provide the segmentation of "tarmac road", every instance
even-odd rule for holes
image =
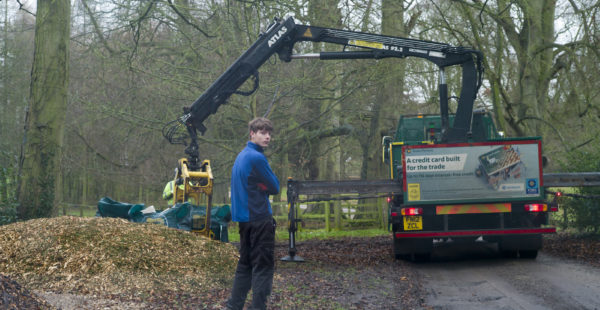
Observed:
[[[481,242],[476,247],[456,245],[435,247],[430,263],[415,263],[414,266],[421,278],[426,295],[425,302],[427,309],[525,309],[529,310],[540,309],[600,309],[600,269],[577,262],[554,257],[540,252],[537,259],[499,258],[495,245]]]

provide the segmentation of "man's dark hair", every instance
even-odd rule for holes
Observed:
[[[267,130],[265,131],[271,132],[273,131],[273,127],[272,123],[269,119],[262,117],[258,117],[251,120],[248,124],[248,128],[250,132],[257,132],[263,130]]]

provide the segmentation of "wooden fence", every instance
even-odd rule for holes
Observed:
[[[301,220],[298,230],[309,229],[324,229],[328,231],[350,228],[376,228],[387,229],[388,223],[388,210],[386,200],[381,198],[367,200],[370,202],[360,202],[356,200],[315,202],[303,202],[296,205],[298,215],[297,219]],[[279,203],[272,203],[274,218],[280,223],[287,223],[288,219],[288,205],[284,202]],[[280,228],[283,225],[279,224]]]

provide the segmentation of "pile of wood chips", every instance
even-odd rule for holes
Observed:
[[[238,256],[237,250],[233,245],[216,241],[185,231],[177,230],[161,225],[131,223],[122,219],[106,218],[58,217],[33,220],[0,226],[0,274],[7,275],[28,288],[64,293],[141,296],[149,295],[158,290],[197,292],[230,285]]]

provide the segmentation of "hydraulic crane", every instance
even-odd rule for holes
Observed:
[[[163,134],[172,144],[185,144],[187,158],[180,160],[177,179],[187,185],[184,193],[178,194],[184,199],[189,190],[205,194],[210,197],[212,193],[212,174],[210,170],[210,162],[206,160],[200,162],[197,140],[198,131],[202,134],[207,130],[203,122],[226,102],[231,95],[237,94],[249,96],[259,88],[259,69],[272,55],[277,54],[280,60],[288,62],[294,59],[311,58],[323,60],[400,58],[411,57],[423,58],[437,65],[439,69],[439,82],[440,110],[442,122],[441,138],[445,142],[466,142],[470,134],[473,106],[477,91],[481,85],[483,76],[482,55],[479,51],[470,48],[454,46],[442,43],[344,30],[296,24],[292,16],[282,20],[276,18],[251,46],[189,107],[184,108],[184,115],[163,127]],[[450,127],[448,107],[448,88],[446,83],[445,68],[457,65],[462,66],[462,88],[453,125]],[[305,41],[333,43],[342,46],[340,51],[303,54],[293,54],[294,44]],[[291,260],[295,259],[295,247],[294,243],[296,227],[294,204],[297,197],[295,188],[290,188],[288,196],[290,207],[289,215],[290,249]],[[250,91],[244,92],[237,89],[251,77],[254,77],[254,86]],[[374,188],[373,191],[389,190],[391,187],[372,187],[355,184],[353,186]],[[210,227],[210,202],[204,228]],[[202,187],[188,187],[188,179],[193,184],[203,184]],[[289,182],[288,187],[295,182]]]

